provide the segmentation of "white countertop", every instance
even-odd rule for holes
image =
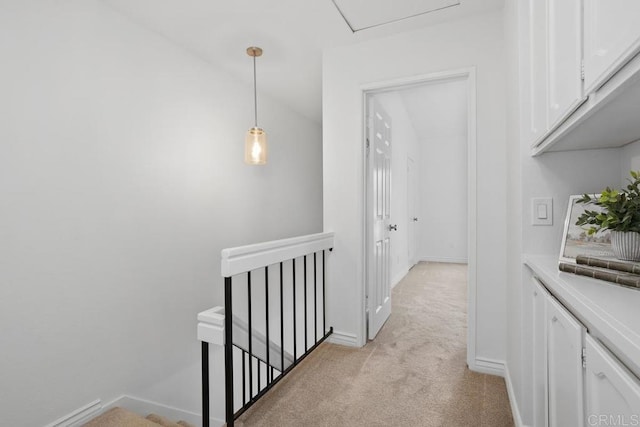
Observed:
[[[556,298],[561,301],[566,308],[587,327],[588,332],[604,343],[636,376],[640,377],[640,289],[632,289],[603,281],[558,271],[558,257],[533,255],[525,255],[524,262]]]

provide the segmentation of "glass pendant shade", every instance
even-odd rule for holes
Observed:
[[[263,165],[267,163],[267,137],[263,129],[257,127],[253,127],[247,131],[245,142],[245,163],[252,165]]]

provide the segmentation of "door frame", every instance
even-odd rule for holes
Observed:
[[[361,104],[361,143],[364,148],[366,144],[367,109],[367,97],[374,94],[426,84],[442,83],[461,80],[466,81],[467,91],[467,184],[468,266],[467,289],[467,363],[470,369],[477,370],[476,351],[477,297],[476,293],[477,275],[477,124],[476,87],[476,67],[469,67],[460,69],[438,72],[370,83],[360,86]],[[361,232],[362,264],[364,273],[368,270],[367,251],[367,223],[366,219],[367,193],[367,163],[366,149],[362,149],[361,158],[362,174],[360,181],[362,227]],[[360,285],[361,299],[360,336],[365,338],[362,344],[366,343],[367,331],[366,307],[367,275],[363,273]]]
[[[416,175],[415,177],[416,169],[416,163],[415,159],[408,155],[406,158],[407,164],[407,211],[408,215],[407,222],[410,226],[408,231],[415,231],[416,225],[415,221],[413,219],[416,214],[417,198],[417,188],[418,180]],[[413,256],[409,256],[409,250],[407,254],[410,265],[409,269],[413,268],[418,263],[417,250],[417,240],[414,234],[414,236],[408,238],[407,243],[410,250],[413,245]],[[411,200],[414,204],[413,209],[410,209]],[[411,170],[414,177],[410,176],[409,171]],[[411,194],[410,188],[415,193]]]

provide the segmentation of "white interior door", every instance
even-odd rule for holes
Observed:
[[[369,217],[367,246],[368,244],[368,273],[367,300],[368,316],[367,325],[369,338],[373,340],[391,313],[391,284],[390,271],[391,259],[390,248],[391,244],[390,229],[398,227],[390,225],[391,187],[391,119],[374,98],[370,97],[368,102],[367,139],[368,173],[368,201]]]
[[[407,211],[409,216],[408,221],[408,260],[411,267],[417,263],[417,247],[418,219],[419,221],[417,210],[417,176],[415,168],[415,161],[409,157],[407,159]]]

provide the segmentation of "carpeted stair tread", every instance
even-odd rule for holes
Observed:
[[[179,420],[177,424],[183,427],[196,427],[194,425],[182,420]]]
[[[146,419],[134,413],[119,407],[115,407],[106,412],[83,425],[83,427],[158,427],[158,424],[152,421]]]
[[[180,424],[174,422],[162,416],[155,414],[152,413],[147,416],[146,419],[153,422],[157,425],[159,425],[165,427],[181,427]]]

